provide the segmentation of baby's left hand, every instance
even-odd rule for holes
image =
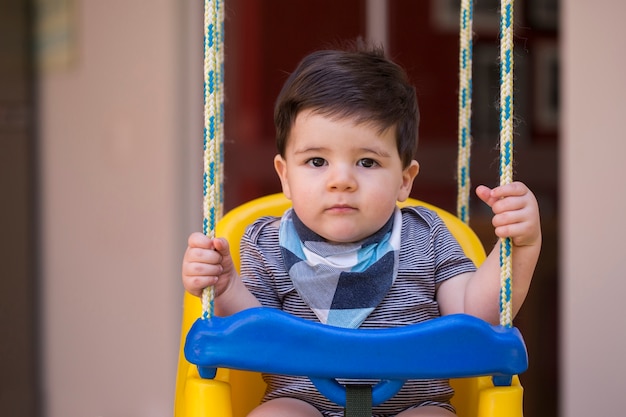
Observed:
[[[492,222],[497,236],[501,238],[510,237],[514,246],[527,246],[541,244],[541,231],[538,204],[534,195],[525,184],[518,182],[508,184],[496,187],[492,189],[483,185],[477,187],[476,193],[479,198],[492,208],[494,215]]]

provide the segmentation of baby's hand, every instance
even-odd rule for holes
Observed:
[[[492,189],[482,185],[476,188],[476,193],[480,199],[490,206],[494,214],[492,221],[497,236],[501,238],[510,237],[514,246],[527,246],[541,243],[541,232],[539,211],[536,198],[526,185],[520,182],[514,182],[509,184],[496,187]]]
[[[236,277],[236,271],[230,254],[228,242],[222,238],[212,239],[201,233],[192,233],[188,239],[188,246],[183,259],[182,268],[182,276],[184,288],[193,295],[200,296],[204,288],[210,286],[214,286],[216,296],[224,293],[227,289],[230,283]]]

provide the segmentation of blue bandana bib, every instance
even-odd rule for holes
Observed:
[[[386,224],[375,234],[359,242],[342,244],[328,242],[305,226],[291,208],[283,215],[279,229],[279,240],[284,261],[296,290],[322,323],[341,327],[358,328],[361,324],[387,294],[397,276],[402,220],[401,210],[397,209]]]

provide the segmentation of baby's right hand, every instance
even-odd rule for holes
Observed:
[[[212,239],[201,233],[192,233],[188,239],[188,246],[183,259],[182,268],[182,272],[183,286],[187,291],[196,296],[201,296],[203,289],[209,286],[215,286],[215,296],[223,294],[228,288],[232,280],[234,280],[237,274],[230,253],[228,242],[222,238],[218,238]]]

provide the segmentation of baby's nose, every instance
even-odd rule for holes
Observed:
[[[343,191],[348,190],[353,190],[357,188],[357,180],[354,171],[351,167],[341,166],[337,166],[330,170],[329,174],[328,185],[330,189]]]

